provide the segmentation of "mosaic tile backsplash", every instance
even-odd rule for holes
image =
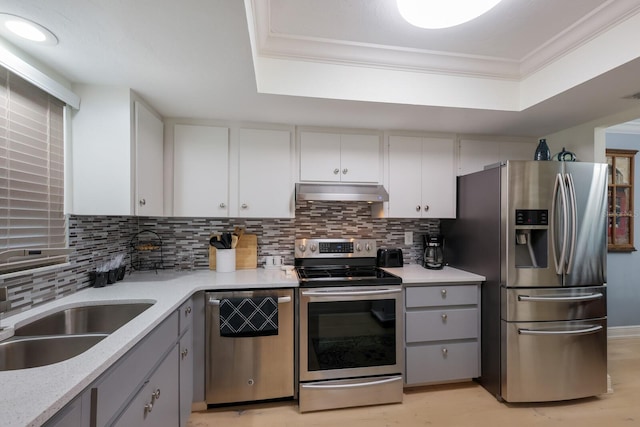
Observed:
[[[354,237],[376,239],[378,247],[397,247],[402,249],[406,265],[419,263],[422,255],[422,234],[439,232],[439,220],[415,219],[384,219],[372,218],[369,205],[357,202],[299,202],[296,207],[296,217],[291,219],[200,218],[69,216],[69,245],[73,250],[67,267],[40,273],[33,273],[0,280],[0,286],[8,287],[11,313],[25,310],[33,306],[67,295],[90,285],[89,272],[94,270],[96,265],[120,253],[126,254],[128,271],[131,265],[130,247],[138,232],[149,230],[157,234],[162,242],[162,264],[166,270],[174,268],[178,255],[193,254],[196,269],[208,269],[208,248],[210,235],[233,230],[235,226],[245,228],[247,233],[256,234],[258,239],[258,266],[263,265],[265,255],[282,255],[286,264],[293,264],[294,238],[323,238]],[[414,233],[414,244],[409,246],[404,245],[404,234],[407,230]]]

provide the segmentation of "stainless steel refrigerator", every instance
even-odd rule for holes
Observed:
[[[458,218],[445,226],[450,265],[485,275],[487,279],[482,287],[481,310],[481,375],[477,380],[501,401],[516,402],[558,401],[597,395],[607,392],[606,293],[607,204],[607,165],[580,162],[534,161],[509,161],[503,164],[458,178]]]

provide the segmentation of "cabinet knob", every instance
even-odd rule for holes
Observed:
[[[334,175],[335,175],[339,174],[340,170],[337,168],[333,170]]]
[[[241,206],[242,209],[247,209],[248,207],[249,206],[245,203],[244,202]]]
[[[419,205],[416,206],[416,210],[418,213],[421,209],[421,206]]]
[[[226,208],[226,204],[223,202],[219,204],[219,207],[222,208]]]
[[[445,356],[448,354],[448,349],[445,347],[444,346],[441,350],[441,351],[444,357]]]
[[[430,206],[429,208],[429,205],[425,205],[424,210],[425,212],[429,210]]]
[[[348,169],[346,168],[345,167],[342,171],[342,173],[346,175],[348,173]]]
[[[441,291],[441,295],[443,298],[446,297],[447,293],[447,290],[446,289],[442,289]]]
[[[188,349],[185,348],[181,353],[181,358],[184,359],[187,357],[188,353]]]
[[[190,314],[192,310],[191,306],[188,306],[185,310],[185,317],[189,315]]]
[[[158,387],[152,394],[152,403],[156,400],[158,400],[160,396],[160,390]]]
[[[147,403],[149,404],[145,404],[144,409],[145,416],[149,413],[151,413],[153,408],[153,403]]]
[[[144,199],[140,199],[139,201],[139,205],[141,206],[145,206],[146,204],[146,199],[142,198]]]
[[[448,317],[446,313],[443,313],[441,316],[443,322],[447,322],[446,321]]]

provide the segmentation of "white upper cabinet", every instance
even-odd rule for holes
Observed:
[[[537,142],[520,142],[461,139],[460,141],[459,158],[460,156],[458,175],[464,175],[483,170],[485,166],[508,160],[533,160]]]
[[[135,106],[136,157],[137,161],[136,174],[136,203],[135,207],[136,215],[145,216],[163,216],[164,189],[163,156],[164,150],[163,143],[163,122],[141,103],[136,101]]]
[[[141,101],[130,89],[106,86],[78,85],[73,89],[82,99],[81,108],[72,113],[69,158],[71,165],[70,213],[82,215],[138,215],[163,216],[163,126],[161,118]],[[145,202],[140,205],[141,198]]]
[[[262,218],[285,218],[294,217],[294,203],[293,151],[291,131],[279,130],[249,129],[176,124],[174,128],[173,215],[193,217],[239,217]]]
[[[174,163],[173,216],[201,217],[227,217],[229,210],[229,129],[225,127],[186,125],[174,125]]]
[[[329,182],[376,183],[380,182],[380,136],[373,134],[349,134],[327,133],[303,131],[300,135],[300,181]]]
[[[388,211],[388,216],[398,218],[455,218],[456,213],[455,162],[455,146],[453,138],[445,138],[402,136],[390,136],[388,162],[389,167],[388,190],[389,194]]]
[[[278,130],[246,129],[239,129],[238,178],[239,182],[238,187],[239,217],[294,218],[294,182],[292,177],[293,163],[293,152],[291,132]]]

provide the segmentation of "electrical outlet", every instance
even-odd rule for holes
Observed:
[[[404,233],[404,241],[405,245],[412,245],[413,243],[413,232],[409,231],[408,231]]]

